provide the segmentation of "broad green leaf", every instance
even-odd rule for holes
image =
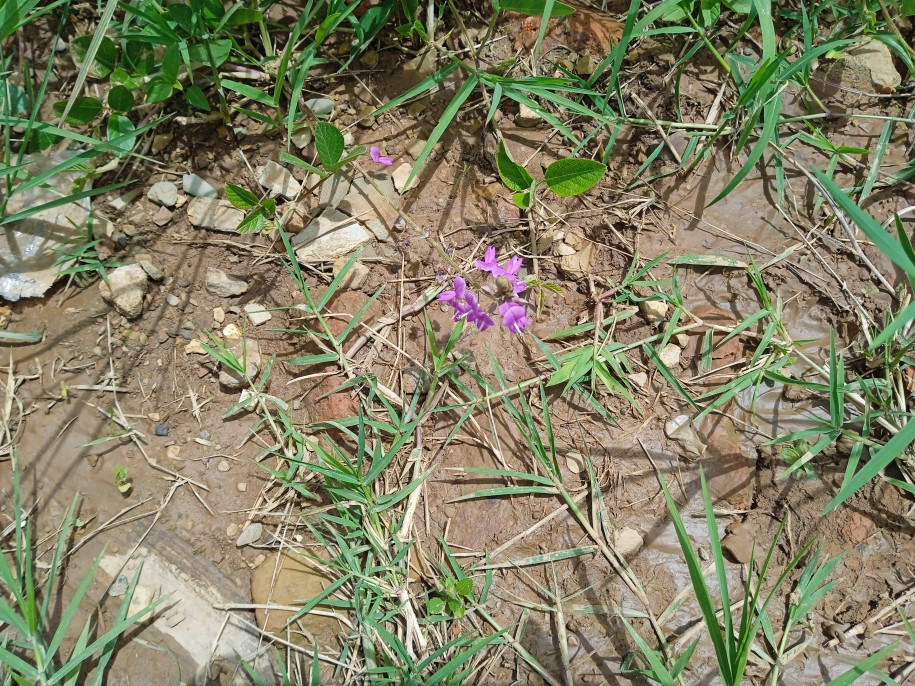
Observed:
[[[533,180],[529,173],[512,159],[504,144],[500,139],[496,159],[498,172],[504,184],[514,191],[524,191],[530,188]]]
[[[229,58],[233,43],[232,39],[221,39],[202,44],[195,44],[187,48],[187,57],[189,61],[205,64],[215,69],[224,63]]]
[[[135,99],[131,91],[123,85],[116,85],[111,88],[108,94],[107,100],[109,107],[113,110],[126,113],[133,109],[135,105]]]
[[[22,89],[9,81],[4,79],[0,79],[0,111],[5,115],[17,115],[28,111],[29,108],[27,95]]]
[[[329,169],[335,165],[340,159],[343,153],[344,147],[344,139],[342,133],[332,124],[325,122],[318,122],[315,126],[314,132],[316,149],[322,164],[325,169]]]
[[[207,112],[211,110],[211,107],[202,89],[197,86],[189,86],[184,93],[185,98],[190,105],[196,108]]]
[[[164,54],[161,65],[161,73],[164,79],[171,84],[176,83],[181,63],[181,56],[177,45],[169,47]],[[170,8],[174,8],[179,5],[171,5]]]
[[[241,222],[237,228],[238,233],[241,234],[253,233],[258,231],[262,228],[266,221],[266,211],[264,207],[258,207]]]
[[[531,195],[530,191],[514,193],[512,197],[514,204],[521,209],[529,209],[531,202]]]
[[[258,198],[255,194],[248,190],[231,183],[225,183],[225,194],[227,199],[237,208],[245,210],[250,209],[257,206],[259,202]]]
[[[117,51],[114,42],[105,35],[101,40],[93,61],[89,68],[88,75],[94,78],[99,79],[106,77],[113,71],[117,57]],[[70,53],[75,65],[80,68],[86,60],[88,51],[93,39],[92,35],[86,34],[73,39],[70,45]]]
[[[544,179],[548,186],[558,195],[562,197],[573,196],[585,192],[597,184],[607,171],[607,166],[595,161],[586,159],[571,158],[554,162],[546,169]]]
[[[131,75],[124,69],[119,67],[113,71],[109,78],[109,82],[112,87],[117,86],[122,86],[126,88],[131,92],[139,89],[142,84],[141,78]]]
[[[427,609],[430,615],[442,615],[444,611],[445,607],[445,602],[439,597],[430,597],[427,602]]]
[[[256,10],[244,8],[236,5],[234,11],[230,10],[221,23],[222,28],[232,28],[246,24],[250,24],[260,22],[263,17],[262,13]]]
[[[146,103],[152,103],[161,102],[170,98],[173,92],[173,84],[160,75],[152,78],[147,84],[146,89]]]
[[[493,2],[493,6],[496,11],[516,12],[522,14],[533,16],[543,16],[546,5],[545,0],[498,0],[498,2]],[[566,16],[575,12],[575,8],[557,0],[553,4],[552,9],[550,14],[551,18]]]
[[[468,577],[464,577],[456,583],[455,588],[456,592],[460,595],[464,596],[468,596],[472,593],[473,589],[473,584],[472,580]]]
[[[136,142],[136,136],[130,136],[135,130],[135,126],[127,116],[119,114],[110,114],[107,127],[107,137],[108,141],[114,143],[115,139],[125,136],[129,136],[115,144],[125,152],[130,152],[133,148]]]
[[[98,116],[101,112],[103,108],[102,102],[95,98],[83,96],[75,98],[66,119],[67,123],[81,126],[86,125]],[[64,113],[68,100],[63,100],[54,103],[53,110],[58,117]]]

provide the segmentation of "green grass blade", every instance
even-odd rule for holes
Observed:
[[[479,81],[477,74],[471,74],[458,90],[452,100],[441,115],[438,123],[433,130],[417,159],[404,186],[409,187],[417,173],[456,115],[459,109],[471,94]]]
[[[839,492],[823,511],[824,514],[830,512],[850,497],[865,484],[873,478],[901,454],[915,439],[915,419],[909,417],[907,422],[865,465],[853,478],[844,480]]]

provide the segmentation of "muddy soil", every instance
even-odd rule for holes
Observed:
[[[304,301],[281,261],[275,236],[244,236],[193,227],[185,205],[164,212],[144,196],[150,185],[193,170],[220,191],[227,182],[255,188],[254,168],[278,157],[285,144],[248,119],[243,138],[218,123],[174,127],[160,165],[133,168],[143,193],[120,213],[98,197],[94,207],[118,226],[106,249],[121,263],[149,256],[166,277],[150,285],[142,316],[128,321],[102,299],[98,286],[56,286],[42,299],[11,302],[13,330],[47,332],[41,344],[3,346],[0,363],[17,381],[12,423],[27,502],[35,504],[39,532],[51,535],[77,492],[82,529],[67,582],[74,585],[98,554],[106,556],[90,593],[105,623],[117,605],[108,588],[145,559],[147,598],[172,592],[179,601],[120,651],[110,671],[109,683],[229,682],[237,676],[233,650],[270,672],[270,658],[258,626],[338,655],[342,627],[322,617],[308,618],[294,635],[282,633],[286,616],[251,605],[299,603],[326,582],[275,557],[288,515],[301,506],[278,490],[266,469],[271,438],[250,411],[224,416],[240,396],[220,381],[218,364],[195,343],[233,324],[258,343],[263,360],[277,356],[266,388],[285,402],[300,427],[353,414],[354,398],[346,392],[321,397],[343,380],[283,363],[308,351],[288,309]],[[888,640],[872,623],[865,633],[832,643],[910,589],[915,556],[908,498],[884,482],[870,484],[830,516],[819,514],[837,491],[848,455],[833,447],[813,461],[816,479],[778,479],[784,464],[764,441],[802,426],[823,407],[814,399],[788,397],[775,385],[739,397],[725,415],[710,415],[697,429],[706,450],[699,458],[665,436],[664,423],[687,408],[637,349],[629,361],[648,377],[636,391],[640,412],[618,396],[599,396],[619,425],[606,424],[577,397],[553,391],[548,400],[561,453],[587,450],[600,476],[606,505],[617,527],[633,529],[644,541],[628,560],[659,614],[689,582],[654,469],[672,486],[695,545],[707,550],[708,538],[699,498],[699,467],[704,468],[720,511],[720,536],[728,526],[740,546],[768,547],[780,520],[788,523],[774,563],[780,568],[804,542],[816,538],[825,558],[843,553],[834,590],[816,606],[811,647],[785,669],[783,683],[815,684],[844,672],[847,659],[867,655]],[[676,175],[626,190],[655,133],[637,130],[622,137],[604,183],[582,199],[545,201],[576,256],[590,245],[592,263],[562,261],[549,244],[535,258],[540,279],[561,286],[562,294],[548,293],[529,330],[539,338],[594,317],[591,280],[602,277],[618,283],[633,257],[701,253],[757,262],[769,291],[783,298],[786,327],[812,358],[823,361],[832,329],[842,349],[857,350],[859,323],[847,294],[858,296],[872,314],[884,311],[891,298],[838,236],[812,237],[816,214],[803,175],[789,174],[799,229],[775,209],[770,172],[754,172],[721,203],[705,208],[740,165],[724,150],[689,176]],[[478,260],[487,245],[524,255],[528,271],[534,269],[527,224],[493,169],[494,140],[476,107],[461,116],[400,202],[417,226],[370,244],[362,253],[368,279],[329,302],[332,312],[354,313],[382,286],[386,288],[369,310],[368,323],[413,301],[450,271],[428,240],[434,236],[457,260]],[[416,526],[420,545],[436,551],[443,536],[467,568],[495,550],[494,564],[581,545],[586,535],[566,511],[524,535],[559,507],[552,497],[497,498],[449,503],[460,495],[501,482],[455,475],[448,467],[535,468],[507,418],[496,411],[503,463],[479,441],[463,438],[447,445],[426,484]],[[635,602],[604,559],[593,554],[554,563],[562,596],[577,594],[565,609],[575,684],[627,683],[619,674],[621,662],[635,648],[619,619],[601,609]],[[399,163],[411,162],[450,98],[449,82],[440,92],[364,126],[353,122],[362,105],[395,97],[414,76],[395,51],[383,51],[376,70],[312,83],[313,94],[335,100],[338,126],[347,127],[356,144],[379,145]],[[680,267],[677,278],[687,307],[704,319],[740,322],[760,306],[744,270]],[[532,339],[497,327],[481,333],[467,326],[456,351],[492,380],[489,351],[494,351],[508,383],[542,373],[542,353]],[[390,386],[407,395],[416,385],[415,361],[428,358],[422,317],[407,317],[392,335],[409,358],[384,344],[359,360]],[[503,627],[520,622],[523,606],[547,602],[534,582],[550,586],[553,569],[497,569],[490,610]],[[571,150],[544,127],[518,128],[510,107],[496,117],[511,155],[537,170]],[[554,614],[527,610],[519,641],[554,674],[562,673]],[[628,82],[659,118],[671,118],[671,103],[656,88],[669,63],[642,58]],[[687,336],[675,371],[695,396],[730,378],[708,379],[699,370],[698,336]],[[686,110],[703,119],[716,93],[699,63],[681,85]],[[479,683],[542,683],[506,653],[479,677]],[[214,267],[249,284],[244,294],[222,298],[206,289],[207,272]],[[634,343],[658,330],[639,314],[616,327],[613,340]],[[879,218],[915,200],[909,187],[893,194],[876,194],[868,209]],[[834,131],[838,143],[869,147],[880,128],[849,124]],[[715,672],[710,645],[701,644],[688,681],[709,684]],[[319,294],[333,278],[329,260],[306,265],[307,285]],[[454,327],[450,313],[433,301],[425,310],[441,342]],[[674,635],[689,635],[698,609],[688,600],[667,626]],[[0,463],[3,525],[11,514],[10,460]],[[430,444],[446,438],[458,416],[441,415],[425,437]],[[575,494],[587,488],[587,476],[570,461],[563,465],[567,485]],[[252,302],[274,310],[270,322],[254,326],[243,309]],[[738,361],[747,351],[734,345],[716,351],[715,367]],[[883,160],[887,174],[906,164],[903,140]],[[899,276],[871,245],[864,252],[894,283]],[[127,467],[133,488],[123,496],[114,483],[115,466]],[[263,526],[259,538],[239,547],[238,538],[255,523]],[[731,561],[731,586],[738,591],[747,569]],[[652,172],[676,165],[662,155]],[[671,267],[657,266],[653,277],[669,278]],[[664,46],[648,45],[642,51],[665,55]],[[866,112],[880,104],[866,100],[856,105]],[[225,605],[240,607],[225,621]]]

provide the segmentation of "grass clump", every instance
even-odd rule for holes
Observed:
[[[81,683],[103,684],[107,667],[116,652],[118,644],[130,630],[143,622],[165,599],[160,599],[128,616],[128,611],[143,566],[138,567],[119,606],[112,624],[106,631],[100,631],[91,617],[85,623],[70,654],[64,655],[61,649],[64,639],[74,637],[73,618],[83,602],[101,560],[100,554],[82,580],[73,596],[58,616],[54,608],[60,592],[70,538],[80,525],[76,515],[78,494],[74,499],[64,518],[46,574],[39,573],[39,553],[32,539],[31,516],[21,501],[18,460],[13,452],[13,522],[0,539],[12,536],[12,547],[9,552],[0,553],[0,586],[4,596],[0,600],[0,669],[0,684],[33,684],[37,686],[66,685]]]

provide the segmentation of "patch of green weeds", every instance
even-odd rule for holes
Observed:
[[[91,216],[88,225],[82,231],[83,235],[75,237],[54,249],[60,255],[55,265],[58,269],[58,277],[68,276],[68,285],[74,281],[77,285],[83,286],[99,277],[107,281],[107,271],[123,265],[124,263],[101,258],[98,253],[98,247],[103,241],[93,237],[93,224],[96,220]]]
[[[22,505],[18,458],[13,450],[13,504],[12,549],[0,555],[0,588],[4,589],[0,602],[0,621],[7,626],[0,640],[0,684],[33,684],[39,686],[62,684],[69,686],[79,683],[103,684],[107,667],[124,637],[167,599],[162,598],[128,616],[128,611],[142,568],[138,567],[108,629],[101,633],[90,616],[81,630],[72,625],[75,614],[85,598],[102,558],[98,557],[58,616],[54,608],[60,595],[67,549],[71,536],[81,525],[76,515],[79,495],[75,496],[64,518],[47,568],[39,564],[39,552],[32,538],[32,523],[30,515]],[[77,640],[68,656],[62,652],[65,639]]]
[[[842,556],[820,562],[820,549],[813,549],[813,541],[809,541],[785,566],[766,592],[763,587],[769,582],[770,568],[785,522],[780,525],[757,571],[753,553],[747,567],[757,575],[749,575],[744,583],[741,596],[732,602],[713,504],[704,475],[700,469],[700,479],[713,566],[704,570],[687,532],[676,504],[663,478],[658,474],[672,520],[689,572],[690,585],[699,607],[705,631],[714,648],[718,670],[722,683],[736,686],[746,682],[746,670],[751,657],[771,667],[766,682],[775,686],[785,665],[802,654],[816,635],[809,623],[809,615],[837,582],[828,580]],[[669,686],[683,683],[683,674],[699,642],[699,637],[688,644],[679,656],[666,656],[643,639],[624,616],[623,621],[638,650],[624,662],[624,672],[638,674],[654,682]],[[889,679],[875,667],[897,644],[898,640],[860,662],[828,684],[851,684],[868,672]],[[791,593],[778,637],[769,616],[769,609],[789,577],[806,557],[807,561]],[[704,578],[713,570],[717,583],[717,597]],[[683,599],[682,593],[661,618],[670,618]],[[795,635],[799,627],[802,631],[800,638]]]

